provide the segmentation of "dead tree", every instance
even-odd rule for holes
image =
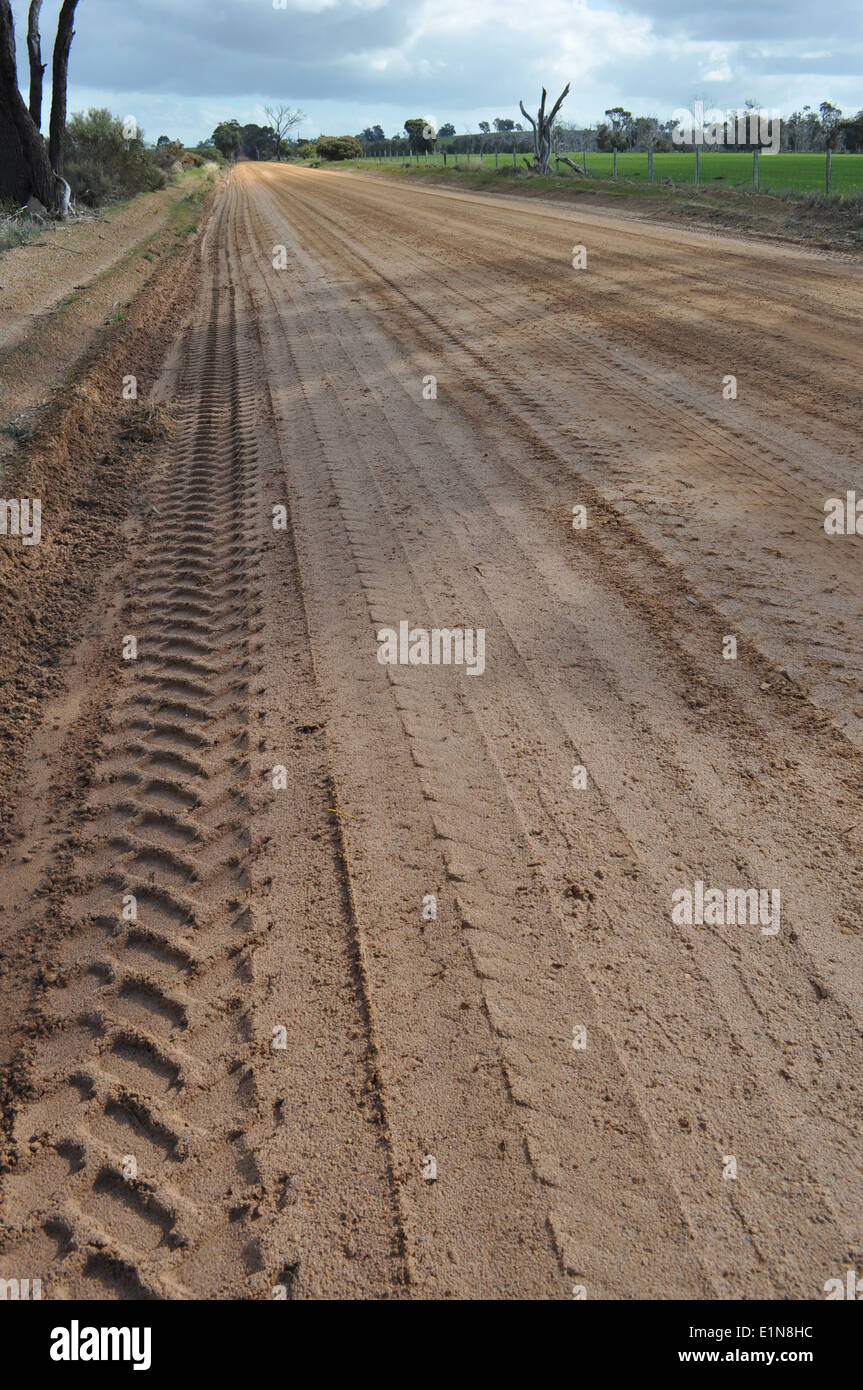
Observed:
[[[50,126],[52,151],[42,137],[35,115],[41,116],[41,61],[40,43],[30,41],[38,38],[39,6],[31,6],[28,28],[28,52],[30,56],[30,94],[33,110],[28,109],[19,90],[16,62],[14,22],[10,0],[0,0],[0,198],[9,198],[22,205],[33,195],[53,214],[63,217],[68,206],[69,188],[58,168],[52,166],[52,154],[61,160],[66,111],[66,83],[69,49],[73,33],[73,19],[78,0],[64,0],[59,17],[53,69],[54,79]],[[40,72],[34,89],[34,61]]]
[[[532,164],[527,158],[524,162],[536,173],[547,174],[552,147],[552,132],[556,116],[570,90],[569,82],[550,111],[546,113],[547,92],[543,87],[540,106],[536,119],[526,110],[523,101],[519,103],[521,112],[530,123],[533,131],[534,157]],[[564,158],[563,162],[577,168],[570,160]]]
[[[305,114],[299,110],[294,110],[283,104],[278,106],[264,106],[265,116],[269,122],[275,138],[276,160],[281,162],[281,151],[282,143],[294,127],[306,119]]]

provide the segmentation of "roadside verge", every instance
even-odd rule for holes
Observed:
[[[30,735],[40,722],[43,699],[61,685],[63,655],[80,635],[87,607],[105,571],[121,561],[125,545],[123,530],[137,476],[146,462],[148,446],[171,430],[170,412],[153,401],[153,389],[162,369],[168,345],[175,341],[194,303],[200,280],[201,243],[212,194],[198,200],[195,227],[180,233],[170,224],[154,237],[161,252],[125,311],[103,327],[83,359],[78,357],[73,375],[41,410],[33,430],[6,461],[2,481],[3,497],[16,500],[23,516],[23,501],[40,503],[39,543],[24,545],[24,535],[7,534],[0,538],[0,628],[3,644],[0,672],[0,771],[9,792],[0,811],[0,843],[8,843],[15,803],[16,771]],[[135,378],[136,399],[124,399],[124,379]]]

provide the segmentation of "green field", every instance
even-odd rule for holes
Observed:
[[[787,191],[803,194],[825,192],[825,154],[761,154],[759,159],[759,188],[763,191]],[[700,183],[704,186],[752,187],[753,155],[709,150],[700,157]],[[863,193],[863,154],[833,154],[831,173],[831,195]],[[693,184],[695,177],[695,154],[675,151],[654,154],[654,182],[661,183],[668,178],[676,184]],[[647,184],[647,153],[620,153],[618,157],[618,180]],[[611,179],[613,158],[610,153],[587,153],[587,173],[597,179]],[[458,155],[458,167],[495,168],[495,155],[478,156]],[[443,166],[443,155],[439,152],[427,158],[420,156],[414,163]],[[365,164],[380,163],[397,166],[406,162],[406,155],[389,159],[356,161]],[[512,153],[500,153],[497,160],[500,168],[512,167]],[[560,175],[578,179],[578,175],[561,164]],[[447,168],[454,167],[454,155],[447,154]],[[581,165],[581,154],[571,154],[571,158]]]

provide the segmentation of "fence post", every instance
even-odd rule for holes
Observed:
[[[618,175],[617,160],[618,153],[616,145],[613,149],[613,164],[612,177],[616,182]]]
[[[756,146],[753,151],[753,187],[757,192],[759,185],[759,150]]]
[[[512,160],[513,168],[517,168],[517,157],[515,148],[513,148],[512,153]]]
[[[826,151],[825,190],[827,196],[830,196],[831,180],[831,159],[832,151],[829,145]]]
[[[695,186],[698,187],[700,183],[700,147],[697,143],[695,146]]]
[[[583,171],[586,175],[587,171],[587,152],[585,146],[582,151],[583,165]]]
[[[496,149],[494,156],[495,162],[495,170],[497,171],[499,166],[498,161],[498,152]]]
[[[648,180],[649,184],[653,184],[654,180],[653,149],[652,143],[648,147]]]
[[[555,154],[554,158],[555,166],[555,172],[556,176],[559,175],[559,156]]]

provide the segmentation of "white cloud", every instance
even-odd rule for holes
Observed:
[[[573,122],[593,123],[613,104],[664,117],[699,95],[724,108],[750,97],[783,110],[828,99],[852,111],[860,104],[858,75],[863,61],[851,0],[832,0],[830,11],[813,11],[807,0],[725,0],[718,12],[713,0],[697,0],[682,9],[676,0],[469,0],[309,0],[288,0],[288,9],[276,11],[268,0],[88,0],[79,6],[70,67],[70,109],[103,103],[118,112],[135,110],[148,132],[176,134],[191,142],[207,134],[221,118],[254,119],[263,101],[284,100],[309,112],[305,133],[357,130],[379,121],[390,134],[409,116],[431,108],[461,129],[498,115],[519,118],[518,100],[535,108],[543,83],[554,96],[568,80],[573,86],[563,114]],[[57,0],[47,0],[43,30],[47,40],[56,16]],[[25,0],[15,0],[21,49]]]

